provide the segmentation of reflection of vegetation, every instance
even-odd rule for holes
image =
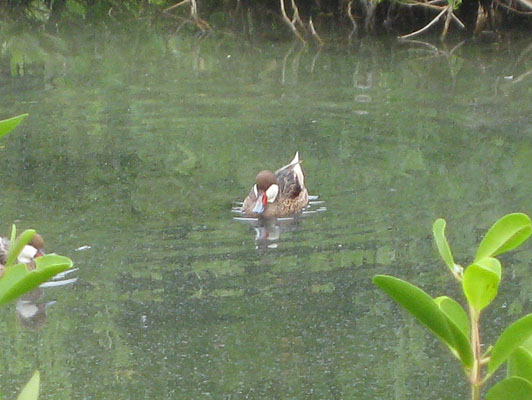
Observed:
[[[459,303],[446,295],[434,299],[417,287],[405,281],[387,275],[377,275],[373,281],[383,290],[413,315],[447,345],[451,351],[461,362],[471,387],[471,400],[479,400],[483,386],[502,364],[508,361],[508,377],[495,385],[486,393],[486,400],[505,400],[510,392],[513,399],[532,399],[532,383],[530,379],[532,375],[532,314],[529,314],[510,325],[501,335],[494,345],[483,352],[480,333],[480,316],[483,309],[492,303],[497,294],[501,276],[501,263],[495,256],[514,249],[523,243],[532,234],[532,224],[529,217],[523,214],[509,214],[496,222],[488,232],[480,244],[473,262],[465,269],[455,262],[445,235],[445,220],[439,219],[434,223],[433,230],[437,246],[441,256],[454,277],[461,285],[468,304],[469,316]]]

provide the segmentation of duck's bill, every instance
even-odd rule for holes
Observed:
[[[259,198],[255,204],[254,209],[253,207],[253,212],[257,214],[262,214],[264,211],[264,207],[263,203],[262,198]]]

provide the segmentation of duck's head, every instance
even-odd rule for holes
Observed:
[[[44,246],[44,241],[41,235],[37,233],[35,233],[31,241],[23,248],[18,257],[19,262],[26,263],[24,264],[29,264],[33,263],[33,259],[45,255]]]
[[[45,254],[44,247],[45,247],[43,238],[39,233],[35,233],[32,239],[29,243],[29,245],[34,247],[37,251],[34,257],[38,257],[43,255]]]
[[[263,214],[268,204],[269,203],[273,203],[277,198],[279,191],[279,187],[274,173],[268,170],[263,170],[257,174],[256,178],[256,182],[253,188],[254,193],[257,200],[253,209],[253,212],[257,214]]]

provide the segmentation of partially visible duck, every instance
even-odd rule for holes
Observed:
[[[31,241],[23,248],[18,257],[18,262],[26,264],[30,270],[35,269],[35,264],[34,259],[45,254],[44,249],[44,241],[41,235],[37,233],[35,233]],[[0,277],[2,273],[7,260],[7,257],[10,245],[10,240],[4,237],[0,237]]]
[[[308,193],[304,183],[304,176],[298,152],[296,152],[294,159],[287,165],[281,168],[274,173],[268,170],[264,170],[258,173],[256,177],[256,182],[252,187],[248,195],[243,202],[242,213],[247,216],[270,217],[282,217],[294,214],[304,209],[309,204]]]

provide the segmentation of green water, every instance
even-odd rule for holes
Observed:
[[[320,51],[287,43],[248,43],[229,36],[196,39],[142,30],[120,33],[101,31],[59,35],[2,32],[4,45],[0,58],[0,119],[28,111],[30,115],[2,144],[2,231],[6,234],[14,221],[20,229],[34,227],[46,237],[48,250],[70,256],[79,268],[75,285],[45,289],[43,301],[57,301],[47,309],[46,323],[32,330],[18,323],[13,305],[3,308],[0,323],[2,368],[0,387],[5,398],[12,398],[35,369],[42,371],[41,399],[462,399],[469,393],[458,364],[436,340],[374,287],[370,279],[377,273],[392,274],[415,282],[433,295],[449,294],[461,298],[448,272],[436,255],[430,234],[432,222],[439,216],[448,220],[448,235],[457,260],[465,264],[487,228],[500,216],[515,210],[532,214],[530,177],[532,170],[532,63],[530,42],[487,44],[468,42],[453,50],[453,45],[367,41]],[[296,151],[300,151],[310,193],[318,196],[326,210],[286,224],[274,246],[256,241],[253,227],[234,218],[231,208],[247,194],[259,169],[274,169],[290,161]],[[507,324],[532,309],[531,244],[506,257],[501,297],[486,311],[483,338],[490,343]]]

